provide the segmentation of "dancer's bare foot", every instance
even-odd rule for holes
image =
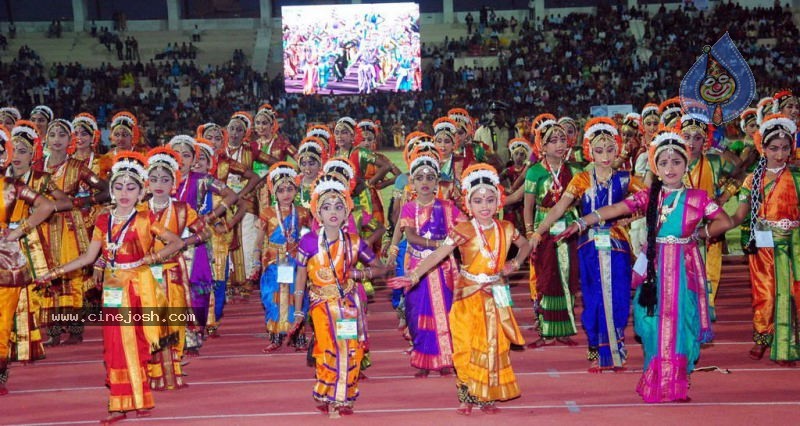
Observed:
[[[126,413],[124,412],[111,412],[107,418],[100,420],[100,423],[104,425],[109,425],[120,421],[125,419],[126,417]]]
[[[458,409],[456,410],[457,414],[467,416],[471,415],[472,409],[472,404],[466,403],[461,403]]]
[[[480,407],[481,411],[487,414],[496,414],[500,412],[500,410],[496,405],[495,403],[484,405]]]

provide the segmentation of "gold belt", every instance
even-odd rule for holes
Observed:
[[[337,299],[341,297],[338,287],[336,285],[318,286],[314,285],[309,288],[309,294],[312,301],[317,301]],[[344,287],[343,291],[345,295],[351,292],[355,287],[355,282],[352,280],[347,280]]]

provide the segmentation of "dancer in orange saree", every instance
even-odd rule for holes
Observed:
[[[502,207],[501,198],[502,190],[496,170],[487,164],[480,163],[468,167],[462,176],[461,185],[471,220],[457,224],[440,246],[405,276],[391,279],[389,285],[395,288],[415,286],[425,274],[448,256],[457,248],[461,257],[461,276],[455,285],[453,303],[449,316],[453,347],[453,360],[457,375],[457,390],[460,406],[457,411],[460,415],[470,415],[474,404],[487,414],[500,412],[495,403],[520,397],[520,390],[511,366],[509,354],[511,344],[523,345],[524,341],[513,314],[509,287],[504,277],[519,268],[529,254],[530,244],[510,222],[494,219]],[[505,258],[512,243],[519,249],[516,257],[507,263]]]
[[[363,301],[358,295],[356,281],[383,275],[387,270],[376,258],[366,242],[355,233],[342,232],[343,224],[348,218],[353,206],[349,191],[337,177],[323,176],[318,181],[312,194],[311,211],[321,226],[320,230],[310,232],[300,239],[298,251],[298,267],[294,295],[294,324],[289,337],[299,331],[303,322],[303,294],[307,286],[310,301],[309,316],[313,324],[315,339],[312,353],[316,364],[316,381],[312,394],[315,400],[321,403],[317,408],[332,418],[353,413],[353,405],[359,394],[358,385],[361,364],[367,344],[367,322],[362,305]],[[370,266],[362,270],[355,269],[358,260]]]
[[[112,423],[125,418],[126,412],[136,410],[139,417],[149,416],[154,403],[147,377],[147,363],[152,352],[158,350],[160,321],[147,322],[133,314],[152,314],[157,312],[156,288],[157,284],[149,265],[163,263],[184,246],[184,242],[176,235],[162,227],[150,211],[137,211],[136,204],[144,198],[147,175],[145,167],[146,159],[140,154],[128,151],[120,151],[111,170],[111,182],[112,208],[100,215],[97,220],[92,240],[86,252],[71,262],[58,267],[39,278],[37,282],[43,283],[91,264],[102,254],[105,265],[103,281],[103,343],[107,385],[110,391],[108,407],[109,415],[102,423]],[[156,238],[167,244],[158,252],[153,250]]]
[[[9,245],[8,242],[15,242],[29,234],[55,210],[55,204],[26,185],[19,179],[2,176],[0,180],[0,192],[4,195],[0,199],[0,249],[6,258],[9,253],[15,264],[4,264],[0,276],[0,396],[9,393],[5,385],[8,379],[8,367],[12,329],[20,295],[31,281],[31,268],[22,256],[22,250],[15,244]],[[13,211],[19,201],[29,207],[33,206],[33,213],[24,220],[13,230],[9,229]],[[12,142],[6,140],[7,132],[0,132],[2,139],[2,152],[0,158],[4,166],[8,166],[13,148]]]
[[[766,117],[754,137],[755,146],[762,156],[754,172],[747,177],[740,192],[740,208],[734,216],[734,222],[739,225],[750,214],[750,235],[747,242],[753,245],[749,259],[752,290],[753,325],[754,329],[753,338],[755,344],[750,351],[749,356],[755,360],[761,359],[766,351],[770,349],[770,359],[782,367],[794,367],[800,358],[800,343],[798,339],[797,299],[800,294],[800,281],[797,277],[800,265],[800,210],[798,203],[800,196],[800,173],[787,168],[787,162],[793,161],[795,122],[785,115],[775,114]]]

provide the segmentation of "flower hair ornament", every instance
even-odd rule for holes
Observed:
[[[553,134],[559,132],[566,134],[564,128],[558,124],[554,117],[552,119],[548,118],[541,120],[539,119],[546,114],[541,114],[534,119],[535,131],[534,152],[537,157],[541,157],[543,149]],[[551,114],[547,114],[548,115],[553,116]]]
[[[310,205],[311,211],[315,218],[320,221],[319,211],[326,199],[333,197],[342,200],[347,210],[346,217],[353,208],[353,202],[350,196],[350,192],[343,182],[337,177],[330,175],[322,175],[315,181],[311,197]]]
[[[195,152],[199,155],[203,155],[207,157],[209,164],[209,173],[214,174],[216,170],[218,164],[213,143],[209,140],[201,137],[196,139]]]
[[[653,115],[660,119],[659,107],[660,106],[654,103],[647,103],[643,108],[641,112],[641,116],[642,120],[643,120],[648,117],[648,116]]]
[[[765,116],[770,115],[773,109],[773,105],[775,101],[772,97],[765,97],[758,101],[756,109],[757,113],[757,122],[759,127],[763,121]]]
[[[781,114],[772,114],[765,117],[763,123],[762,122],[759,129],[753,136],[755,147],[762,156],[764,153],[764,148],[773,140],[777,138],[788,138],[790,141],[790,146],[793,152],[795,147],[793,141],[797,130],[797,126],[788,116]]]
[[[279,124],[277,119],[276,112],[273,107],[269,104],[264,104],[259,107],[255,116],[256,120],[260,116],[265,116],[270,121],[273,132],[275,132],[278,130]]]
[[[660,123],[668,127],[672,127],[675,123],[675,121],[679,119],[682,113],[681,102],[679,97],[674,97],[661,103],[659,107]]]
[[[31,117],[36,114],[41,114],[46,118],[48,122],[53,120],[54,116],[54,113],[51,108],[45,105],[36,105],[31,111],[30,115]]]
[[[109,128],[112,134],[117,127],[122,127],[128,130],[132,136],[131,140],[134,147],[139,143],[140,137],[140,132],[138,126],[138,120],[135,115],[128,111],[121,111],[113,116]]]
[[[514,138],[509,141],[509,151],[513,158],[517,153],[522,152],[526,160],[529,160],[533,152],[533,148],[528,140],[524,138]]]
[[[548,113],[540,114],[533,118],[530,125],[530,134],[535,135],[538,129],[544,122],[551,121],[557,123],[557,118],[552,114]]]
[[[403,152],[403,158],[407,165],[410,163],[414,149],[417,144],[427,142],[433,144],[433,138],[429,135],[423,132],[416,131],[410,133],[406,138],[404,151]]]
[[[455,141],[455,135],[457,131],[458,125],[456,122],[448,117],[440,117],[433,122],[433,130],[435,135],[442,133],[446,135]]]
[[[209,132],[217,130],[221,132],[222,138],[222,144],[221,149],[225,149],[227,147],[228,137],[228,133],[226,128],[216,123],[210,122],[199,125],[196,130],[195,139],[199,139],[204,138],[210,141]]]
[[[348,190],[352,192],[355,188],[356,184],[355,174],[355,170],[352,164],[348,159],[341,157],[335,157],[325,162],[322,169],[323,175],[331,175],[336,177],[344,184],[348,185]]]
[[[621,128],[623,129],[627,127],[636,132],[642,135],[643,131],[642,120],[642,116],[637,113],[633,112],[626,114],[622,121]]]
[[[758,123],[758,116],[756,108],[746,108],[740,116],[740,121],[739,125],[740,129],[743,133],[746,133],[746,127],[751,123]]]
[[[150,150],[147,154],[147,171],[148,175],[155,169],[160,167],[167,171],[173,178],[173,186],[172,191],[174,192],[177,188],[181,180],[180,167],[180,159],[179,154],[170,148],[161,146]]]
[[[18,120],[10,132],[11,138],[11,145],[24,144],[28,147],[27,148],[33,151],[33,155],[32,162],[35,162],[42,158],[43,154],[38,132],[33,122],[26,120]],[[10,160],[13,146],[11,150],[7,148],[8,153],[7,155]]]
[[[145,167],[147,163],[147,158],[143,155],[139,153],[131,151],[119,151],[114,158],[114,163],[111,169],[111,177],[109,182],[113,184],[117,179],[127,177],[132,179],[144,187],[149,173]]]
[[[462,108],[455,108],[448,110],[447,115],[450,119],[454,121],[457,125],[467,133],[471,135],[474,131],[474,123],[467,110]]]
[[[785,89],[778,92],[773,95],[772,113],[779,113],[787,104],[787,103],[796,98],[792,91],[788,89]]]
[[[92,135],[92,149],[95,149],[99,143],[101,134],[96,120],[94,116],[83,111],[74,118],[71,124],[74,132],[75,132],[80,128],[84,129],[86,132]],[[73,137],[73,145],[71,148],[74,150],[77,142]]]
[[[230,117],[229,123],[236,121],[240,122],[243,126],[245,130],[245,134],[242,140],[249,140],[250,135],[251,137],[253,122],[253,118],[250,113],[243,111],[237,111]]]
[[[321,139],[323,143],[323,147],[327,150],[330,144],[332,133],[329,127],[323,124],[316,124],[309,127],[306,133],[306,137],[316,137]]]
[[[622,143],[616,124],[611,118],[605,117],[597,117],[588,121],[585,125],[583,143],[583,153],[585,158],[590,161],[593,161],[592,150],[595,145],[603,141],[611,141],[617,146],[617,152],[620,152]]]
[[[12,138],[11,133],[6,127],[0,124],[0,148],[3,148],[0,152],[0,156],[5,153],[6,156],[4,161],[2,164],[3,167],[8,167],[9,163],[10,164],[13,153],[13,143],[11,143]]]
[[[166,145],[173,149],[177,151],[177,146],[184,145],[190,148],[196,154],[196,149],[197,140],[191,136],[187,135],[177,135],[172,137]]]
[[[324,141],[321,138],[313,136],[308,136],[302,140],[295,156],[299,165],[303,158],[309,158],[314,160],[321,165],[327,161],[327,152]]]
[[[409,165],[409,175],[413,177],[418,173],[424,173],[427,168],[431,169],[436,177],[438,178],[440,172],[439,157],[434,151],[430,152],[415,152],[415,154]]]
[[[284,183],[290,183],[295,186],[297,186],[295,180],[298,174],[295,168],[291,163],[285,162],[277,162],[270,167],[267,176],[267,183],[269,192],[274,195],[278,187],[279,186]]]
[[[687,113],[682,116],[676,130],[682,133],[692,133],[699,132],[705,136],[705,141],[703,147],[704,150],[708,148],[712,145],[715,128],[711,123],[708,117],[702,114],[692,113]]]
[[[54,120],[53,120],[48,124],[47,129],[47,133],[49,133],[50,129],[54,127],[60,127],[64,129],[67,133],[71,135],[74,129],[72,123],[64,119],[59,118]]]
[[[0,118],[5,117],[9,117],[15,122],[21,119],[21,114],[17,108],[9,106],[0,108]]]
[[[495,168],[485,163],[478,163],[470,166],[463,171],[461,179],[461,187],[465,206],[470,215],[474,215],[470,209],[470,198],[476,191],[481,194],[488,192],[493,192],[498,198],[498,212],[501,210],[504,203],[504,191],[497,172]]]
[[[688,161],[689,156],[687,152],[686,144],[681,135],[672,131],[666,130],[661,130],[651,141],[648,153],[648,159],[650,168],[654,173],[658,173],[656,162],[657,158],[664,152],[677,152],[683,156]]]

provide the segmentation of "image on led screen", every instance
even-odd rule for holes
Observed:
[[[415,91],[420,89],[421,83],[419,19],[419,6],[415,3],[383,3],[377,4],[332,5],[318,6],[282,6],[283,50],[285,89],[288,93],[319,94],[357,94],[362,93]]]

